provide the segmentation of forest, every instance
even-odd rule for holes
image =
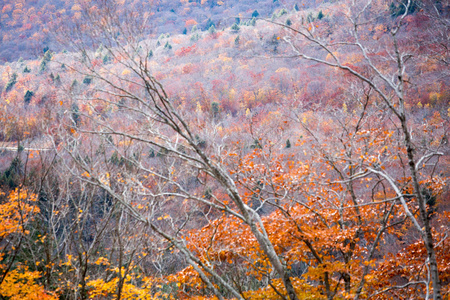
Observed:
[[[40,299],[284,299],[450,299],[450,144],[450,2],[442,0],[363,0],[309,1],[123,0],[4,0],[0,8],[0,300]]]
[[[20,57],[27,59],[35,59],[42,55],[43,48],[50,47],[54,51],[64,51],[63,47],[52,34],[55,24],[69,20],[74,23],[82,19],[83,12],[82,3],[90,3],[90,1],[68,0],[3,0],[0,4],[0,41],[2,45],[0,52],[0,62],[16,60]],[[224,1],[210,0],[118,0],[117,4],[124,7],[128,10],[140,11],[145,18],[152,17],[146,32],[148,37],[170,32],[179,34],[189,29],[194,25],[203,30],[207,30],[212,25],[223,28],[230,26],[235,22],[235,18],[246,18],[254,16],[271,17],[275,10],[285,7],[292,9],[296,2],[292,0],[260,0],[256,1],[248,0],[228,0]],[[316,4],[314,0],[309,0],[302,3],[303,7],[309,7]],[[124,11],[119,8],[119,14]]]

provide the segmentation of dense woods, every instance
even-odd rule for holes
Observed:
[[[0,75],[0,299],[448,299],[450,292],[449,132],[450,118],[449,44],[450,6],[446,1],[331,1],[302,3],[274,1],[50,1],[4,1],[1,18],[2,44]]]
[[[122,17],[126,10],[138,11],[143,18],[151,18],[151,22],[145,30],[148,37],[156,37],[162,33],[169,33],[180,34],[191,30],[194,25],[203,30],[208,30],[213,24],[215,28],[222,29],[231,26],[236,18],[263,17],[270,17],[274,10],[284,7],[292,8],[296,2],[289,0],[282,1],[264,0],[255,1],[247,0],[242,1],[230,0],[225,1],[207,0],[126,0],[114,1],[118,8],[116,12]],[[21,57],[29,59],[41,56],[48,47],[54,51],[60,51],[64,50],[52,33],[60,22],[77,22],[83,18],[83,5],[96,6],[96,1],[62,0],[35,0],[31,1],[19,0],[3,0],[0,4],[0,42],[2,46],[0,50],[0,62],[14,61]],[[315,1],[303,2],[303,7],[308,7],[315,4]]]

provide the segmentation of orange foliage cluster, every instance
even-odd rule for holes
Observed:
[[[54,294],[46,291],[42,285],[37,282],[41,279],[42,273],[35,271],[30,271],[26,265],[16,264],[12,268],[5,259],[5,256],[12,255],[18,250],[16,245],[9,245],[16,235],[20,239],[29,234],[26,226],[40,210],[35,204],[36,200],[36,195],[32,194],[25,190],[16,189],[9,194],[4,202],[0,206],[0,273],[1,277],[0,288],[0,295],[9,299],[16,300],[24,299],[37,300],[41,299],[48,300],[56,300],[57,298]]]

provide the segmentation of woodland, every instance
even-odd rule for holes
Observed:
[[[62,0],[4,0],[0,7],[0,299],[143,299],[450,299],[450,142],[450,3],[444,0],[422,0],[250,1],[182,0],[178,1]]]

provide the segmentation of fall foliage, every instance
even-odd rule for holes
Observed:
[[[38,1],[6,1],[1,9],[2,59],[9,60],[0,66],[0,297],[7,299],[448,299],[450,291],[449,192],[449,148],[450,108],[448,52],[449,5],[440,1],[354,1],[293,3],[242,1],[162,1],[151,5],[144,1]],[[43,48],[40,58],[11,59],[17,45],[30,53],[32,47]],[[46,28],[54,28],[55,36],[46,36]]]

